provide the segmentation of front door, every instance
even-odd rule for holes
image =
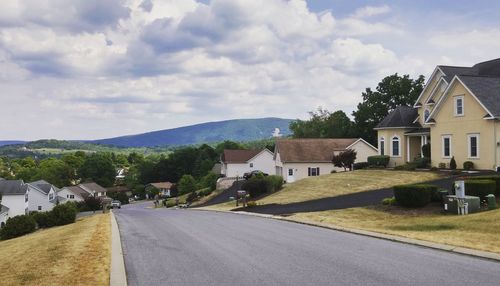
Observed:
[[[294,176],[294,169],[290,168],[288,170],[287,183],[293,183],[295,181]]]

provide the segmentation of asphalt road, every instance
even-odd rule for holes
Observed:
[[[115,211],[121,234],[127,274],[129,285],[218,285],[397,285],[500,285],[500,263],[409,245],[287,222],[242,215],[190,210],[145,209],[146,204],[128,205]]]

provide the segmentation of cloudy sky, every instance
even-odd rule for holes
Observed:
[[[203,122],[239,118],[275,117],[292,118],[307,118],[307,112],[321,106],[330,110],[341,109],[349,113],[355,108],[365,87],[373,87],[385,76],[393,73],[429,76],[436,64],[469,65],[500,56],[500,4],[489,1],[438,1],[251,0],[1,0],[0,5],[0,140],[11,139],[30,140],[44,138],[73,139],[95,139],[169,128]]]

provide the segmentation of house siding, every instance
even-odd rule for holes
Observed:
[[[9,208],[8,215],[9,217],[13,217],[19,215],[24,215],[29,204],[25,202],[25,195],[23,194],[21,195],[4,195],[2,198],[2,204],[7,207]]]
[[[29,185],[28,204],[28,208],[30,212],[37,211],[41,211],[39,210],[38,210],[38,206],[42,206],[42,212],[46,211],[50,211],[54,207],[54,203],[51,203],[48,198],[48,195],[46,195],[42,193],[30,186]],[[55,198],[55,193],[54,196]]]
[[[308,168],[320,168],[320,175],[330,174],[332,170],[341,171],[345,170],[341,168],[334,167],[333,163],[315,163],[309,162],[311,163],[283,163],[282,174],[283,179],[288,182],[293,182],[299,180],[309,177],[308,174]],[[294,170],[293,181],[288,176],[288,172],[289,168]]]
[[[498,128],[493,120],[485,120],[483,118],[487,112],[460,82],[456,81],[449,91],[448,95],[441,104],[440,108],[434,116],[433,116],[437,123],[431,127],[431,154],[432,166],[437,166],[441,163],[445,163],[449,166],[450,158],[443,158],[442,150],[443,146],[442,139],[442,135],[451,135],[451,155],[455,157],[458,168],[462,168],[464,161],[473,161],[475,169],[494,169],[498,163],[495,157],[497,146],[498,138],[495,138],[495,132]],[[479,134],[479,158],[468,158],[468,134],[475,134]],[[454,96],[464,96],[464,116],[454,116]]]
[[[393,167],[406,164],[407,155],[407,138],[404,134],[410,129],[396,128],[394,129],[388,129],[378,130],[378,142],[380,142],[380,138],[384,137],[385,141],[385,155],[390,156],[389,167]],[[392,156],[392,138],[396,136],[400,137],[400,156]],[[380,151],[380,146],[379,149]]]
[[[85,200],[80,196],[72,192],[65,188],[62,189],[62,190],[58,192],[58,196],[60,196],[66,199],[66,201],[69,201],[80,202]],[[74,199],[72,199],[68,197],[70,195],[74,195]]]
[[[244,173],[249,172],[256,170],[259,170],[265,173],[270,174],[275,174],[275,167],[274,156],[270,151],[265,151],[260,153],[246,163],[235,163],[223,164],[224,174],[228,177],[242,177]],[[253,164],[253,167],[250,167],[250,164]]]

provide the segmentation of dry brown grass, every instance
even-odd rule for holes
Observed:
[[[295,220],[316,223],[325,225],[345,227],[372,231],[457,246],[500,253],[500,209],[462,216],[450,215],[441,215],[439,207],[431,207],[431,212],[426,212],[403,209],[395,207],[384,207],[380,206],[318,212],[293,214],[290,218]]]
[[[2,266],[0,273],[0,285],[109,285],[109,277],[111,246],[110,214],[99,214],[79,219],[73,224],[42,230],[22,237],[0,242],[0,259]]]
[[[311,200],[337,196],[354,193],[390,187],[401,184],[407,184],[427,181],[439,178],[438,174],[430,172],[416,172],[404,171],[382,170],[358,170],[351,172],[344,172],[308,178],[286,185],[283,190],[259,200],[258,204],[269,204],[273,203],[282,204],[307,201]]]

